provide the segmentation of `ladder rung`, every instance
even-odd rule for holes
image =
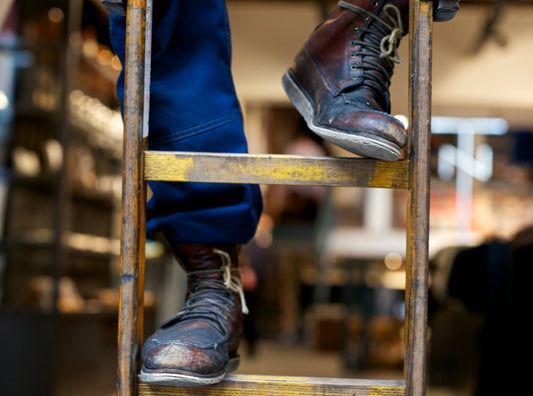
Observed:
[[[307,185],[362,187],[374,187],[404,189],[409,188],[409,160],[389,162],[363,158],[317,157],[282,155],[243,154],[147,151],[144,154],[144,180],[233,183]]]
[[[220,383],[212,386],[190,387],[179,387],[150,385],[145,383],[139,382],[139,395],[146,396],[186,396],[285,396],[289,395],[308,396],[314,395],[341,396],[363,395],[370,396],[403,396],[405,392],[405,382],[401,380],[344,379],[338,378],[287,377],[281,376],[238,375],[232,375]]]

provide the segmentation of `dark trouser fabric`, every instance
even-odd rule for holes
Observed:
[[[154,1],[148,148],[155,150],[167,150],[244,153],[248,150],[243,128],[241,109],[235,91],[231,71],[231,45],[229,25],[225,2],[219,0],[181,1]],[[153,195],[147,206],[147,232],[162,231],[170,242],[244,244],[253,237],[262,208],[262,203],[259,185],[149,182]],[[110,34],[113,47],[124,65],[125,51],[125,17],[110,15]],[[122,73],[117,83],[117,92],[122,105],[124,98],[124,77]]]

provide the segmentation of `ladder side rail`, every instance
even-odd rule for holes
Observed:
[[[429,0],[411,0],[410,25],[410,80],[409,92],[411,128],[409,145],[410,175],[410,185],[407,204],[407,242],[406,253],[407,259],[406,308],[406,347],[405,366],[406,396],[424,396],[426,391],[427,327],[428,269],[429,209],[430,175],[429,163],[430,157],[431,88],[433,2]]]
[[[139,367],[139,352],[142,341],[143,324],[144,267],[145,231],[145,213],[146,191],[143,176],[143,129],[147,126],[144,120],[146,115],[145,98],[145,72],[146,30],[147,22],[146,18],[147,0],[128,1],[127,10],[125,80],[123,157],[122,170],[121,244],[120,267],[118,351],[117,390],[118,396],[131,396],[137,393],[137,374]]]

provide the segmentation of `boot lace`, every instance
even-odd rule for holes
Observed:
[[[339,6],[350,10],[363,16],[363,18],[371,18],[376,21],[371,28],[361,27],[357,28],[365,39],[364,41],[354,39],[349,43],[353,46],[360,46],[360,51],[355,51],[352,55],[353,58],[360,56],[362,60],[362,65],[353,65],[352,68],[363,70],[364,79],[365,83],[380,91],[388,89],[393,72],[394,64],[401,62],[397,50],[400,40],[403,34],[403,30],[401,12],[397,6],[388,4],[383,7],[383,13],[386,18],[381,18],[375,14],[365,9],[341,0]],[[385,61],[385,66],[366,57],[379,57]],[[376,75],[366,71],[376,71],[386,78],[383,79]]]
[[[240,277],[232,274],[231,261],[231,256],[226,252],[218,249],[214,249],[214,252],[220,255],[222,260],[222,267],[224,283],[224,286],[239,295],[241,301],[241,305],[243,314],[248,314],[249,312],[245,299],[243,288]]]
[[[188,272],[187,276],[195,278],[192,284],[184,306],[176,316],[163,325],[163,327],[187,319],[196,319],[209,320],[218,328],[220,332],[226,336],[228,335],[228,330],[224,323],[223,314],[231,315],[232,309],[235,305],[233,300],[228,291],[238,293],[241,303],[242,311],[245,315],[249,312],[247,307],[241,282],[239,277],[233,273],[240,269],[231,267],[231,256],[222,250],[214,249],[214,252],[221,257],[222,264],[220,268],[216,269],[201,270]],[[222,273],[222,279],[205,277],[200,277],[197,275],[206,275]]]

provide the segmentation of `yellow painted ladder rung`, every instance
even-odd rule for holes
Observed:
[[[186,152],[145,151],[144,156],[144,179],[156,181],[180,181],[263,184],[308,185],[363,187],[373,187],[403,189],[409,189],[409,160],[390,162],[361,158],[319,157],[261,154],[233,154]]]
[[[227,379],[216,385],[196,387],[178,387],[150,385],[139,381],[139,396],[146,396],[280,396],[286,396],[290,395],[305,396],[319,395],[324,396],[351,396],[355,395],[376,396],[405,396],[405,382],[401,380],[348,379],[334,378],[293,377],[279,376],[243,375],[230,375]]]

